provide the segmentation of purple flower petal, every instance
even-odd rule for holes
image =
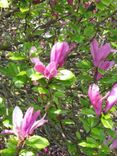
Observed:
[[[28,123],[29,125],[33,115],[34,109],[33,107],[29,107],[26,112],[23,119],[22,126],[22,130],[23,130],[27,129],[25,128],[28,127]]]
[[[69,53],[69,46],[67,42],[57,42],[52,48],[50,58],[50,62],[55,62],[59,68],[60,67],[63,66],[63,65],[65,61],[65,59]]]
[[[50,62],[52,63],[49,63],[44,72],[44,76],[48,79],[50,79],[56,76],[58,71],[57,70],[56,63],[54,62]]]
[[[27,129],[25,130],[28,135],[30,132],[30,130],[34,123],[37,119],[40,114],[40,111],[36,111],[38,112],[33,113],[30,123],[27,125]]]
[[[98,66],[99,62],[97,56],[98,58],[98,51],[99,47],[98,49],[99,46],[97,41],[96,40],[95,38],[91,43],[91,53],[93,58],[93,62],[95,66]]]
[[[93,84],[89,86],[88,95],[92,105],[93,105],[95,111],[97,116],[101,116],[100,115],[102,111],[102,98],[99,92],[99,87],[95,84]]]
[[[15,134],[13,130],[4,130],[0,133],[3,134]]]
[[[104,113],[105,112],[109,111],[117,102],[117,82],[112,88],[109,95],[107,99],[105,111],[104,109]]]
[[[104,45],[100,47],[98,52],[99,56],[98,56],[100,61],[105,60],[107,57],[111,52],[111,47],[109,43],[108,43],[104,44]]]
[[[39,63],[40,64],[36,64],[34,67],[34,69],[38,72],[42,74],[44,74],[45,68],[46,68],[43,64]]]
[[[35,129],[39,127],[48,122],[49,121],[44,119],[45,117],[46,116],[42,116],[44,117],[39,120],[35,122],[34,123],[31,128],[29,133],[32,134]]]

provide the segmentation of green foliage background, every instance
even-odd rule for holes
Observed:
[[[37,0],[36,2],[33,0],[8,0],[3,1],[1,0],[0,3],[1,10],[0,11],[0,77],[0,130],[5,129],[5,127],[10,128],[12,123],[11,119],[12,111],[16,105],[20,106],[25,112],[29,106],[33,106],[35,110],[40,109],[43,115],[47,111],[48,124],[46,124],[43,128],[39,129],[36,133],[45,137],[50,141],[50,146],[55,152],[56,150],[53,145],[57,145],[61,152],[64,152],[71,156],[99,156],[114,155],[115,151],[110,151],[109,146],[112,143],[104,144],[104,141],[107,136],[117,137],[113,129],[116,125],[116,105],[108,114],[104,115],[100,118],[96,117],[94,110],[92,108],[87,95],[89,85],[94,82],[93,75],[93,69],[94,69],[90,52],[90,44],[93,38],[95,38],[101,43],[109,42],[113,48],[117,49],[117,24],[116,20],[117,16],[117,0],[98,0],[100,1],[92,0],[74,0],[73,5],[69,5],[66,0]],[[65,41],[76,44],[76,46],[70,54],[66,61],[64,68],[70,70],[69,76],[64,78],[64,76],[62,81],[60,75],[50,83],[41,76],[43,75],[36,73],[33,69],[33,65],[30,60],[30,50],[32,46],[36,46],[37,50],[36,56],[39,56],[42,61],[48,65],[50,52],[52,47],[56,41]],[[105,76],[98,82],[103,94],[112,87],[112,86],[117,80],[117,68],[115,64],[111,71],[105,73]],[[6,145],[8,137],[5,138],[1,135],[0,142],[0,148],[4,151],[1,155],[5,156],[5,151],[7,156],[9,151],[12,154],[13,147]],[[35,144],[36,150],[27,148],[27,147],[21,151],[20,155],[24,156],[28,151],[34,155],[40,150],[39,146]],[[108,58],[117,62],[117,53]],[[33,85],[33,81],[38,81],[38,86]],[[87,7],[85,7],[87,2],[91,4]],[[10,138],[12,143],[14,138]]]

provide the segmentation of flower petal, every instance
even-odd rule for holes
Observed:
[[[35,64],[34,69],[38,72],[42,74],[44,74],[44,71],[46,67],[43,65],[44,64],[40,62],[40,63]]]
[[[24,118],[22,122],[22,131],[24,134],[27,130],[30,123],[32,119],[34,110],[33,107],[29,107],[26,112],[24,116]]]
[[[38,57],[34,57],[30,59],[32,63],[37,64],[41,63],[40,62],[39,58]]]
[[[32,134],[35,129],[39,127],[48,122],[48,120],[43,119],[45,118],[45,114],[41,119],[35,122],[34,123],[31,128],[30,130],[30,134]]]
[[[40,111],[38,111],[34,113],[33,114],[29,124],[27,125],[27,129],[25,131],[28,135],[30,132],[31,127],[33,126],[34,122],[36,122],[36,120],[40,114]]]
[[[107,99],[105,111],[104,109],[104,112],[106,112],[112,108],[114,104],[115,105],[117,102],[117,82],[112,88],[109,95]]]
[[[52,48],[50,58],[50,62],[55,62],[59,68],[60,67],[63,66],[65,59],[69,53],[69,46],[67,42],[57,42],[57,44],[56,42]]]
[[[98,62],[99,63],[97,58],[98,56],[98,48],[99,50],[98,46],[99,47],[98,43],[96,39],[94,39],[91,43],[91,50],[90,48],[93,59],[93,62],[95,66],[98,66]]]
[[[111,53],[111,47],[109,43],[107,43],[105,44],[99,48],[99,53],[98,51],[99,57],[100,62],[101,60],[105,60],[110,53]]]
[[[99,92],[99,87],[95,84],[93,84],[89,86],[88,94],[90,101],[93,106],[97,116],[99,116],[101,114],[102,110],[102,98]]]
[[[23,118],[23,114],[21,110],[18,106],[16,106],[13,111],[12,119],[13,123],[13,130],[16,131],[18,127],[19,129],[21,126],[22,120]]]
[[[13,130],[4,130],[0,133],[3,134],[15,134]]]
[[[44,72],[44,76],[48,79],[50,79],[56,76],[58,71],[57,72],[57,67],[55,62],[50,62],[46,68]]]

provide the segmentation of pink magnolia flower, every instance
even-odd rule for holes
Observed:
[[[46,66],[40,61],[38,57],[35,57],[31,58],[32,63],[34,63],[35,64],[34,69],[38,72],[42,74],[48,79],[50,79],[56,76],[58,72],[57,68],[58,70],[58,68],[63,66],[64,63],[67,56],[73,48],[74,47],[76,46],[74,45],[73,44],[71,49],[70,50],[68,43],[66,42],[57,42],[52,48],[50,56],[50,63]]]
[[[92,105],[93,105],[95,111],[97,116],[100,116],[102,111],[102,98],[99,91],[99,87],[95,84],[89,86],[88,95]]]
[[[105,108],[104,112],[106,112],[112,108],[114,104],[115,105],[117,102],[117,82],[112,88],[107,98],[106,104],[106,108]]]
[[[38,111],[34,112],[34,108],[33,107],[29,107],[26,112],[24,116],[24,117],[23,119],[23,114],[21,110],[17,105],[13,111],[12,119],[13,123],[13,129],[11,130],[6,130],[2,131],[2,134],[15,134],[17,136],[18,140],[22,141],[26,139],[28,137],[33,134],[34,130],[41,126],[47,122],[47,120],[43,119],[46,117],[44,116],[39,120],[37,120],[38,116],[40,115],[40,111]]]
[[[38,72],[42,74],[48,79],[50,79],[56,76],[58,71],[57,72],[57,67],[55,62],[51,62],[45,67],[42,62],[39,62],[35,64],[34,69]]]
[[[93,106],[97,116],[100,116],[103,111],[106,113],[108,111],[117,103],[117,83],[112,87],[111,91],[107,92],[105,96],[102,97],[100,94],[99,89],[99,87],[95,84],[90,85],[88,90],[88,94],[90,101]],[[106,106],[104,110],[102,110],[102,104],[105,99],[106,101]]]
[[[100,63],[102,63],[107,57],[111,52],[116,52],[117,50],[112,49],[109,43],[104,44],[104,45],[99,47],[99,45],[97,41],[95,40],[97,39],[94,39],[91,44],[91,53],[93,58],[93,62],[96,67],[99,67]]]
[[[58,67],[62,67],[64,64],[66,58],[70,52],[69,50],[69,46],[67,42],[57,42],[57,44],[56,42],[52,48],[50,58],[50,62],[55,62],[57,66]]]
[[[114,61],[110,61],[106,60],[106,59],[111,52],[116,52],[117,50],[111,48],[110,44],[108,43],[105,44],[99,47],[99,45],[97,41],[96,40],[95,38],[91,43],[91,52],[93,59],[94,66],[103,70],[107,70],[111,68],[114,64]],[[98,81],[102,76],[104,76],[99,73],[97,73],[96,78]]]

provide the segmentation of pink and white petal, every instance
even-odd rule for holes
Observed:
[[[34,108],[33,107],[29,107],[26,112],[23,119],[22,123],[22,127],[21,128],[23,132],[27,132],[26,131],[31,121],[33,116]]]
[[[40,62],[39,58],[37,57],[32,57],[34,58],[30,58],[31,62],[34,64],[39,64]]]
[[[23,114],[21,110],[18,106],[16,106],[13,111],[12,118],[13,125],[13,129],[15,132],[16,128],[20,128],[22,123],[23,118]]]
[[[40,114],[40,111],[35,111],[37,112],[33,113],[30,123],[27,125],[27,129],[25,130],[27,134],[29,133],[31,128],[34,123],[34,121],[35,123],[37,119]]]
[[[107,99],[105,111],[104,109],[104,113],[105,112],[109,111],[117,102],[117,82],[112,88],[109,95]]]
[[[94,84],[92,84],[91,86],[90,84],[88,91],[88,95],[92,102],[92,100],[94,100],[97,95],[100,95],[99,90],[99,89],[98,85]]]
[[[3,134],[15,134],[13,130],[4,130],[0,133]]]
[[[48,122],[49,121],[44,119],[45,117],[44,115],[44,117],[34,123],[31,128],[29,133],[32,134],[35,129],[39,127]]]

